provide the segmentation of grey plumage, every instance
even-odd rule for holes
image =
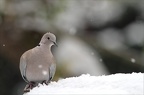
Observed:
[[[28,84],[25,88],[25,89],[23,90],[28,91],[34,87],[35,85],[35,84],[39,83],[43,83],[43,82],[47,84],[53,79],[56,69],[56,63],[54,59],[53,54],[51,52],[51,46],[53,45],[57,45],[56,42],[56,38],[54,34],[50,33],[45,33],[47,34],[44,34],[39,44],[39,46],[34,47],[34,48],[27,51],[21,56],[20,61],[20,71],[23,78]]]

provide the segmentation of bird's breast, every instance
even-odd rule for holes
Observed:
[[[49,68],[51,63],[52,65],[52,59],[51,61],[52,56],[51,54],[47,54],[47,52],[38,51],[34,52],[33,50],[33,53],[29,56],[29,60],[26,62],[28,62],[26,72],[26,76],[29,81],[39,81],[48,80],[49,78]]]

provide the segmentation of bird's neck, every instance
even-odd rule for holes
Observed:
[[[38,47],[44,48],[42,49],[45,50],[49,50],[47,51],[51,52],[51,46],[53,45],[47,44],[39,43]]]

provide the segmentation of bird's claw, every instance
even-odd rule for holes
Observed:
[[[31,82],[25,86],[24,91],[24,92],[28,92],[36,86],[35,83]]]
[[[48,85],[49,83],[49,81],[45,81],[47,80],[44,81],[40,84],[44,84]]]

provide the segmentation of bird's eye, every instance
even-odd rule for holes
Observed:
[[[49,40],[51,38],[48,37],[47,39]]]

